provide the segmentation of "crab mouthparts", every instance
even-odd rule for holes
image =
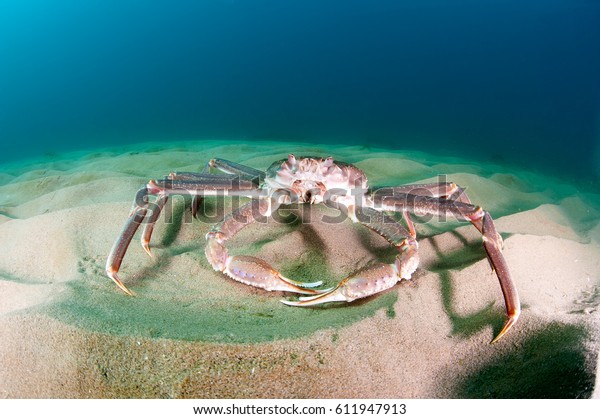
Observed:
[[[311,202],[311,199],[313,195],[311,191],[312,190],[307,190],[304,195],[303,200],[305,202]]]

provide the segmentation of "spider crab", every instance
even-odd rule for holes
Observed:
[[[463,188],[451,182],[401,186],[376,189],[369,188],[366,175],[355,166],[329,158],[309,157],[296,157],[292,153],[287,158],[273,163],[266,172],[222,159],[211,159],[200,173],[183,172],[172,173],[161,180],[151,180],[138,193],[131,213],[107,260],[106,273],[126,294],[133,295],[118,277],[118,272],[127,249],[140,224],[145,223],[140,243],[151,257],[149,244],[154,226],[170,195],[193,195],[192,212],[195,217],[200,197],[217,195],[249,197],[253,199],[228,215],[207,234],[206,257],[214,269],[237,281],[270,291],[285,291],[309,295],[296,301],[282,300],[286,305],[307,306],[337,301],[351,301],[378,293],[394,286],[399,280],[411,278],[419,263],[415,228],[410,215],[447,215],[471,222],[483,237],[483,245],[492,269],[496,272],[503,294],[508,317],[492,344],[505,334],[516,322],[520,313],[520,304],[517,292],[501,250],[502,240],[489,213],[471,203]],[[378,263],[355,272],[330,289],[316,290],[322,282],[302,283],[286,278],[264,260],[249,256],[230,256],[225,244],[240,230],[257,219],[257,215],[268,217],[281,205],[294,202],[312,204],[323,203],[337,208],[344,212],[355,222],[362,224],[379,234],[399,251],[393,264]],[[401,212],[405,225],[399,222],[387,212]],[[156,197],[152,202],[150,196]]]

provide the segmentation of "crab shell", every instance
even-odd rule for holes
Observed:
[[[366,192],[368,188],[367,176],[361,170],[349,164],[335,160],[331,157],[324,158],[316,157],[296,157],[291,153],[288,158],[274,162],[267,170],[264,185],[273,194],[283,191],[291,191],[295,193],[296,197],[290,197],[286,202],[294,202],[297,198],[297,202],[315,204],[323,202],[327,195],[331,195],[347,197]]]

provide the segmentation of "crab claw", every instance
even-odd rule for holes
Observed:
[[[309,306],[333,302],[342,301],[349,302],[375,294],[392,287],[401,279],[398,275],[398,270],[394,264],[383,264],[381,263],[365,269],[360,270],[342,281],[336,287],[326,290],[322,290],[320,294],[309,297],[300,297],[299,301],[281,300],[282,303],[292,306]]]
[[[270,291],[284,291],[305,294],[319,294],[321,291],[310,289],[322,285],[322,281],[307,283],[297,282],[283,276],[266,262],[261,259],[249,256],[235,256],[227,258],[223,272],[230,277],[240,282]]]

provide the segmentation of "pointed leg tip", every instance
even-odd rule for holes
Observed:
[[[280,288],[276,289],[278,291],[291,292],[299,294],[311,295],[312,296],[317,295],[321,293],[321,291],[308,288],[306,288],[285,282],[284,282]]]
[[[319,286],[322,284],[322,281],[318,281],[310,283],[301,282],[293,280],[283,276],[278,271],[274,271],[275,274],[279,279],[282,283],[280,287],[276,290],[282,291],[286,291],[298,293],[303,294],[314,295],[319,294],[323,291],[319,290],[312,289]]]
[[[495,344],[506,332],[507,331],[503,329],[496,337],[494,337],[490,343],[491,344]]]
[[[142,240],[142,244],[141,242],[143,248],[146,252],[151,258],[154,258],[154,255],[151,250],[149,244],[149,242],[143,241]]]
[[[117,283],[117,286],[124,292],[128,295],[132,297],[136,296],[135,295],[132,291],[128,289],[125,285],[121,283]]]
[[[302,288],[301,290],[297,291],[298,293],[312,296],[316,296],[322,293],[321,292],[320,290],[309,289],[311,288],[306,289]]]
[[[281,300],[284,304],[292,306],[305,307],[327,303],[332,302],[351,301],[340,293],[336,287],[325,290],[321,290],[317,291],[312,295],[307,297],[299,297],[299,301]]]
[[[505,323],[502,329],[498,334],[490,343],[490,344],[494,344],[495,343],[508,332],[517,321],[518,317],[519,317],[519,313],[516,313],[516,314],[509,317]]]
[[[316,290],[315,294],[307,297],[299,297],[300,302],[301,301],[307,301],[315,299],[319,297],[324,296],[337,288],[335,287],[331,287],[323,290]]]
[[[106,273],[121,290],[130,296],[135,296],[135,294],[126,287],[120,280],[115,272],[109,269]]]
[[[288,300],[284,299],[280,300],[283,304],[285,304],[289,306],[300,307],[304,307],[316,304],[319,304],[317,303],[313,303],[313,300],[317,300],[320,296],[321,295],[317,293],[317,294],[309,296],[310,297],[301,297],[300,296],[298,300]]]

